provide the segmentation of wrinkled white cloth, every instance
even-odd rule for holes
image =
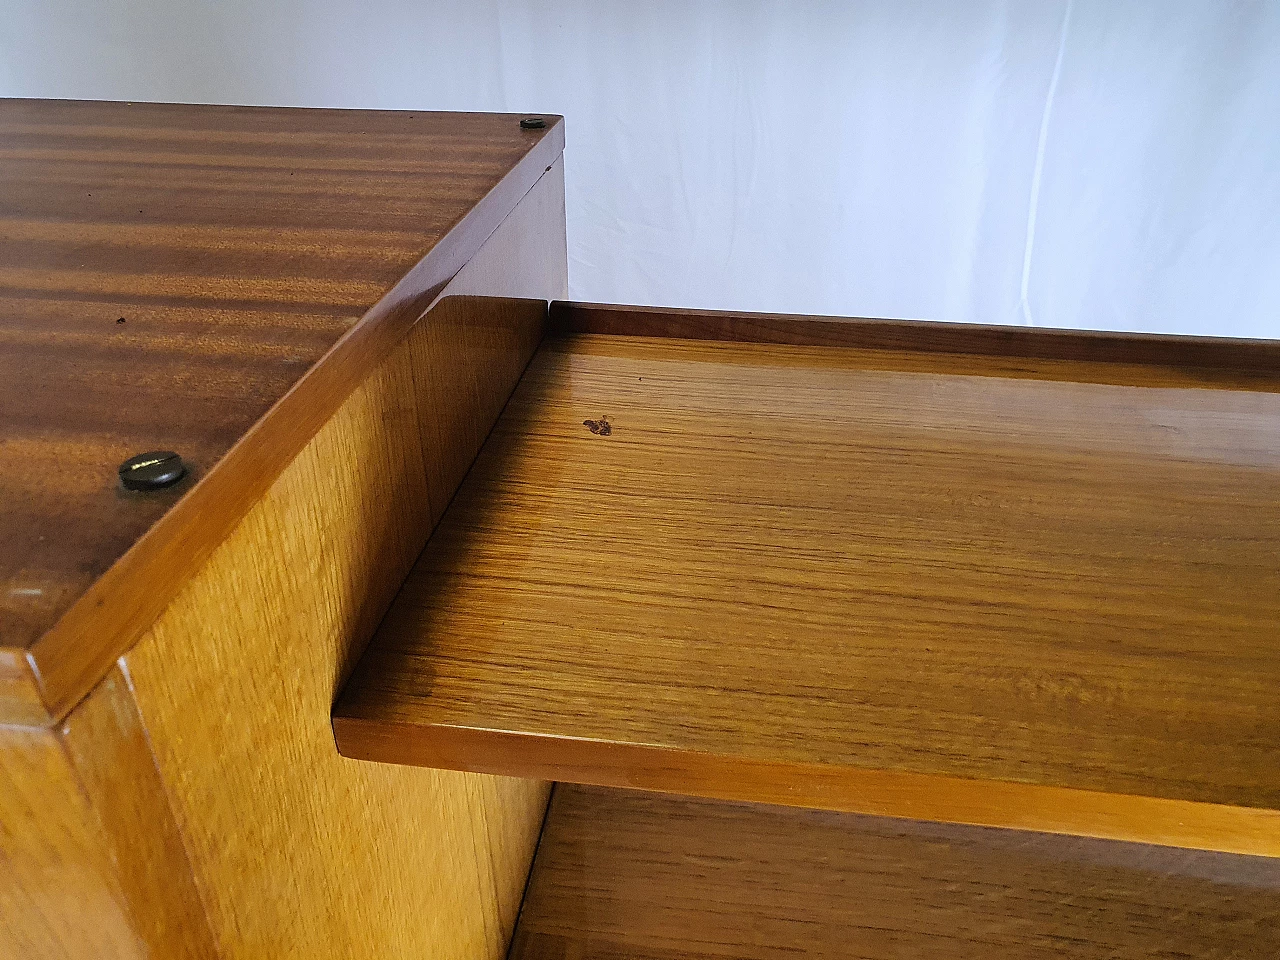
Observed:
[[[1280,3],[1188,0],[705,2],[698,0],[483,3],[404,0],[257,2],[253,0],[6,0],[6,28],[0,31],[0,94],[17,95],[564,113],[568,119],[567,174],[571,296],[591,300],[1052,326],[1280,337]]]

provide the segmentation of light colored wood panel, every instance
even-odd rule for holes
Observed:
[[[975,375],[972,358],[931,357],[932,369],[896,369],[889,351],[583,336],[544,345],[334,711],[339,747],[350,756],[657,789],[1280,855],[1280,564],[1280,393],[1205,389],[1163,370],[1164,386]],[[604,417],[613,425],[607,437],[583,424]]]
[[[216,956],[215,944],[182,841],[126,679],[117,666],[65,720],[60,730],[64,746],[90,804],[134,934],[146,947],[144,956],[189,960],[205,960]]]
[[[24,726],[47,725],[49,716],[40,698],[34,676],[27,663],[24,651],[0,649],[0,716],[6,723]]]
[[[464,418],[448,407],[455,403],[478,419],[470,435],[476,447],[489,428],[478,413],[500,407],[537,340],[543,314],[511,309],[510,300],[545,300],[564,291],[565,265],[562,170],[554,165],[446,290],[467,293],[468,319],[456,319],[461,348],[450,357],[423,348],[437,316],[430,312],[295,459],[126,658],[134,689],[223,957],[433,957],[499,960],[506,948],[546,802],[545,783],[360,763],[339,757],[335,751],[328,715],[338,684],[378,621],[428,534],[438,494],[429,481],[442,439]],[[485,395],[423,395],[437,368],[414,367],[420,357],[440,365],[473,363],[476,353],[463,348],[492,326],[507,329],[517,316],[536,322],[537,328],[504,341],[527,349],[478,381]]]
[[[131,960],[149,956],[144,942],[135,935],[108,853],[89,804],[54,730],[0,727],[0,959],[15,960],[67,960],[92,957]]]
[[[1139,958],[1260,958],[1280,955],[1280,861],[1120,843],[676,798],[560,785],[555,791],[513,948],[511,960],[630,960],[807,958],[947,960],[1132,960]]]

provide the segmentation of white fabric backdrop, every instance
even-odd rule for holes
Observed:
[[[1280,3],[1143,0],[908,2],[476,2],[296,0],[0,0],[0,94],[13,95],[565,113],[572,294],[576,298],[711,307],[1250,336],[1280,337]]]

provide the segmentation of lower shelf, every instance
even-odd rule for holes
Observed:
[[[1280,860],[1114,842],[560,785],[555,790],[510,956],[514,960],[824,957],[931,960],[1078,958],[1259,958],[1280,956]]]

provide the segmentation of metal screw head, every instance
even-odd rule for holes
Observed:
[[[540,117],[525,117],[520,122],[521,129],[543,129],[546,125],[546,120]]]
[[[123,462],[118,469],[122,484],[127,490],[142,491],[159,489],[170,486],[180,480],[186,474],[186,467],[179,455],[171,451],[153,451],[136,455]]]

